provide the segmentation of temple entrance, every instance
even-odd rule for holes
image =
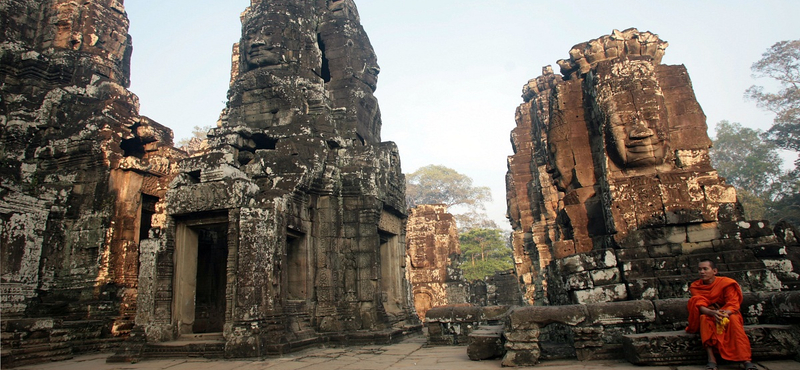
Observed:
[[[288,300],[300,300],[305,301],[310,297],[309,270],[309,256],[308,249],[303,234],[287,231],[286,249],[287,261],[286,277],[287,281],[287,287],[286,291]]]
[[[387,313],[394,314],[401,312],[402,308],[401,303],[403,298],[402,289],[402,283],[404,275],[402,268],[402,262],[404,257],[399,252],[398,236],[379,229],[380,242],[381,282],[381,289],[384,296],[383,300],[384,308]]]
[[[176,232],[175,269],[174,320],[178,326],[179,334],[189,334],[222,332],[225,323],[226,311],[226,296],[228,261],[228,231],[227,217],[210,219],[190,220],[178,222]]]

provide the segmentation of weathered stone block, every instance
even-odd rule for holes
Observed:
[[[614,267],[600,270],[593,270],[589,272],[592,281],[594,285],[607,285],[621,282],[620,281],[620,272],[618,268]]]
[[[583,272],[574,273],[567,276],[566,281],[567,286],[571,289],[576,290],[592,288],[594,287],[590,272],[588,271],[581,271]]]
[[[653,269],[654,259],[649,258],[640,260],[628,261],[623,262],[623,272],[625,276],[625,279],[634,279],[645,278],[654,276]]]
[[[565,306],[526,306],[513,308],[509,314],[509,321],[512,331],[520,329],[537,329],[542,326],[552,323],[560,323],[570,325],[576,325],[585,321],[588,314],[585,307],[581,305],[567,305]]]
[[[709,241],[705,241],[703,242],[689,242],[681,244],[681,250],[683,254],[711,253],[714,249],[713,244]]]
[[[494,358],[503,356],[506,352],[505,345],[503,338],[503,326],[485,326],[478,329],[469,334],[469,343],[467,349],[468,356],[471,360],[476,361]]]
[[[505,331],[503,335],[504,335],[507,340],[513,342],[539,342],[540,330],[537,326],[537,328],[524,329],[520,329]]]
[[[652,301],[642,300],[636,300],[636,301],[601,303],[594,304],[587,307],[589,318],[588,322],[592,325],[614,325],[632,323],[650,323],[655,321],[656,315]]]
[[[607,302],[623,300],[627,298],[627,292],[624,284],[615,284],[606,286],[596,287],[591,289],[581,290],[571,292],[573,300],[579,304],[583,304],[603,302]]]
[[[538,362],[541,352],[539,348],[534,348],[527,350],[513,350],[509,349],[504,357],[502,361],[502,366],[506,367],[527,366],[534,366]]]
[[[629,294],[629,299],[653,299],[659,296],[658,293],[658,286],[656,278],[642,278],[638,279],[628,280],[627,287]]]
[[[697,334],[688,334],[683,331],[669,332],[649,333],[625,335],[623,339],[624,352],[627,360],[638,365],[658,365],[658,366],[703,363],[706,357]],[[754,359],[771,359],[792,357],[797,354],[798,343],[796,337],[791,333],[797,328],[786,325],[755,325],[753,326],[745,326],[745,331],[750,340]]]
[[[712,240],[720,238],[720,232],[717,223],[702,223],[700,224],[690,225],[686,227],[687,241],[691,243],[708,242]]]

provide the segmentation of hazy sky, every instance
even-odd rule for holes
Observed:
[[[377,93],[383,117],[382,140],[397,142],[405,174],[429,164],[445,165],[473,178],[475,185],[491,187],[494,200],[487,208],[488,215],[505,229],[505,177],[507,156],[513,154],[509,138],[514,122],[515,107],[522,103],[521,88],[530,79],[540,76],[543,65],[555,65],[556,60],[567,58],[571,46],[609,33],[614,29],[637,28],[641,31],[649,30],[670,43],[662,63],[686,65],[698,99],[707,116],[712,137],[715,123],[724,119],[761,129],[769,128],[773,117],[742,98],[745,88],[768,81],[751,79],[750,67],[774,42],[800,38],[800,28],[797,24],[800,1],[571,1],[497,0],[493,1],[455,0],[356,0],[362,23],[377,54],[381,69]],[[249,0],[197,1],[126,0],[134,46],[131,90],[140,97],[141,113],[173,129],[177,140],[189,136],[193,127],[214,125],[226,101],[232,44],[240,38],[239,14],[249,5]]]

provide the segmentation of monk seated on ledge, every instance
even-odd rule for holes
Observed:
[[[707,370],[717,370],[715,351],[725,360],[743,362],[746,370],[758,369],[751,361],[751,346],[749,340],[744,331],[743,318],[739,310],[743,299],[742,291],[738,283],[733,279],[722,276],[717,276],[718,271],[713,261],[709,260],[703,260],[698,263],[700,279],[693,282],[690,286],[691,297],[687,306],[689,313],[688,325],[686,329],[687,333],[700,333],[702,343],[708,354]]]

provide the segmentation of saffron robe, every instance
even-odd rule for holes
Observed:
[[[751,346],[743,327],[743,318],[739,310],[743,298],[741,288],[735,280],[727,277],[717,276],[712,284],[704,284],[702,280],[694,281],[689,288],[692,296],[687,305],[689,313],[689,324],[685,331],[689,333],[695,333],[700,332],[703,347],[715,347],[722,358],[731,361],[751,361]],[[716,321],[714,316],[700,314],[700,307],[711,307],[715,306],[722,310],[730,311],[729,320],[731,320],[722,334],[717,334]]]

